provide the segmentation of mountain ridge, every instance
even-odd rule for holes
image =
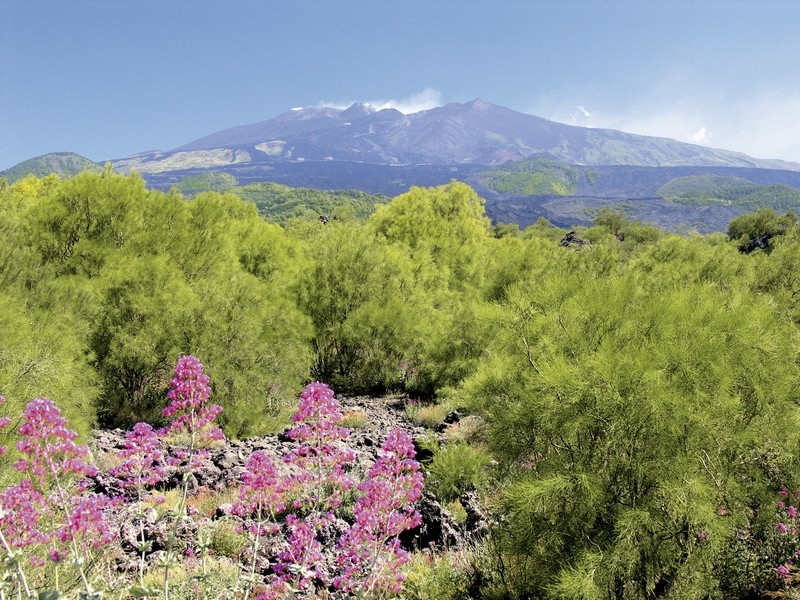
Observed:
[[[740,153],[714,149],[663,138],[566,125],[485,102],[479,99],[407,114],[358,102],[346,108],[328,107],[293,108],[267,121],[220,130],[168,151],[143,152],[110,162],[121,173],[137,171],[153,189],[192,189],[209,174],[236,188],[261,182],[321,190],[355,190],[392,197],[407,191],[412,186],[437,186],[456,179],[470,184],[486,199],[487,213],[496,221],[515,222],[523,227],[543,216],[562,226],[589,222],[599,207],[609,206],[668,229],[723,230],[731,217],[762,207],[800,212],[800,163],[754,158]],[[1,173],[11,181],[24,176],[26,167],[39,176],[49,169],[67,176],[75,172],[56,171],[56,158],[64,153],[40,156]],[[101,168],[81,156],[69,154],[73,167]]]
[[[570,164],[589,165],[677,166],[733,166],[800,170],[800,164],[776,159],[758,159],[742,153],[681,142],[668,138],[633,134],[611,129],[587,128],[555,122],[476,99],[466,103],[450,103],[443,106],[408,114],[389,108],[379,110],[364,103],[356,103],[345,109],[330,107],[314,107],[293,109],[268,120],[221,130],[168,151],[164,155],[224,148],[250,152],[252,162],[275,160],[348,160],[381,164],[477,164],[489,166],[545,153]],[[257,152],[259,144],[272,144],[273,151],[264,156]]]
[[[116,171],[125,172],[135,169],[144,175],[199,168],[220,168],[243,164],[261,165],[287,161],[334,161],[394,165],[473,165],[490,166],[545,155],[571,165],[590,166],[620,165],[662,167],[685,166],[725,167],[750,167],[800,171],[800,163],[771,159],[754,158],[742,153],[682,142],[668,138],[633,134],[611,129],[589,128],[559,123],[476,99],[465,103],[455,103],[407,114],[392,108],[378,109],[365,103],[355,103],[346,108],[328,106],[293,108],[265,121],[223,129],[166,151],[142,152],[110,161]],[[7,173],[24,165],[25,161],[3,172]]]

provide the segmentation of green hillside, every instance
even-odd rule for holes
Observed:
[[[712,206],[719,205],[732,206],[748,210],[757,210],[761,208],[770,208],[777,211],[796,210],[800,209],[800,191],[780,184],[760,185],[741,178],[715,175],[699,175],[675,178],[659,188],[658,195],[674,203],[692,206]]]
[[[213,171],[208,171],[194,175],[188,176],[182,179],[175,187],[184,194],[189,196],[204,192],[224,192],[237,185],[238,181],[235,176],[225,172]]]
[[[293,218],[316,219],[323,215],[330,217],[365,219],[374,212],[376,205],[388,203],[389,198],[380,194],[371,194],[356,190],[320,190],[309,188],[296,188],[270,182],[259,182],[240,186],[236,177],[226,172],[209,171],[185,177],[173,187],[188,197],[206,192],[231,193],[256,205],[260,215],[269,221],[284,224]]]
[[[371,194],[355,190],[341,190],[331,191],[306,188],[294,188],[270,182],[261,182],[231,188],[227,190],[256,205],[260,214],[268,220],[282,224],[293,218],[317,218],[321,215],[363,219],[368,217],[374,212],[376,205],[388,203],[389,198],[380,194]]]
[[[508,163],[495,167],[484,172],[479,179],[481,183],[490,189],[499,193],[508,193],[528,196],[533,195],[569,195],[574,193],[577,189],[580,173],[575,169],[561,162],[542,157]]]
[[[38,177],[43,177],[53,173],[62,177],[71,177],[83,171],[94,172],[100,172],[104,169],[96,163],[78,154],[69,152],[47,154],[24,161],[4,171],[0,172],[0,176],[5,177],[9,183],[13,183],[31,174]]]

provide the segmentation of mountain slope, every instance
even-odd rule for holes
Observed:
[[[734,167],[645,167],[612,165],[591,167],[570,165],[549,159],[535,158],[493,167],[464,177],[487,202],[487,213],[496,221],[516,223],[523,228],[543,217],[560,226],[568,227],[590,223],[599,209],[606,207],[626,212],[633,219],[654,224],[669,230],[724,231],[732,217],[770,207],[781,214],[789,210],[800,213],[800,171]]]
[[[544,154],[569,164],[584,165],[681,166],[748,167],[800,170],[800,164],[753,158],[740,153],[703,147],[664,138],[635,135],[613,130],[584,128],[562,124],[477,100],[467,103],[458,103],[405,115],[394,109],[377,110],[367,104],[356,104],[344,110],[330,107],[293,109],[267,121],[219,131],[169,151],[141,155],[115,161],[115,167],[124,171],[134,168],[143,173],[156,173],[193,168],[218,168],[232,165],[273,163],[283,161],[336,161],[391,165],[447,164],[494,165]]]
[[[296,214],[295,196],[263,183],[268,182],[290,187],[323,190],[353,190],[390,197],[406,192],[410,186],[436,186],[457,179],[472,185],[486,200],[488,214],[495,220],[514,222],[524,227],[542,216],[562,226],[588,222],[600,207],[609,206],[627,211],[631,216],[670,229],[724,230],[730,218],[763,207],[799,211],[800,164],[752,158],[739,153],[617,131],[569,126],[476,100],[408,114],[358,103],[346,109],[324,107],[292,109],[268,121],[222,130],[168,151],[144,153],[113,161],[113,167],[120,172],[138,171],[152,188],[167,190],[174,186],[189,194],[210,188],[240,193],[280,215]],[[68,176],[84,168],[101,168],[77,155],[53,154],[19,164],[5,173],[16,179],[32,172],[41,176],[54,171]],[[353,204],[358,215],[361,200],[341,197],[343,204]]]

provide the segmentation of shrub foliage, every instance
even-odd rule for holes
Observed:
[[[800,229],[794,216],[764,211],[732,220],[727,235],[673,235],[604,209],[593,224],[570,235],[542,221],[519,233],[491,227],[478,194],[462,183],[412,189],[376,210],[324,221],[300,211],[282,226],[265,222],[251,204],[230,193],[204,192],[192,198],[149,190],[138,175],[120,176],[108,170],[67,179],[30,177],[0,188],[0,389],[9,415],[20,415],[31,397],[56,396],[80,443],[91,426],[130,427],[142,419],[157,428],[169,423],[160,406],[171,385],[171,367],[182,353],[202,355],[225,435],[243,437],[278,428],[304,383],[317,378],[345,393],[401,392],[428,405],[445,395],[484,420],[486,447],[442,446],[430,462],[432,487],[455,502],[462,492],[479,488],[501,526],[492,531],[469,593],[492,597],[625,599],[739,597],[792,584],[776,570],[795,568],[782,553],[779,564],[744,567],[730,556],[763,556],[763,548],[791,546],[764,515],[774,513],[775,494],[800,482],[797,427],[800,372]],[[1,458],[4,484],[20,484],[7,455]],[[7,445],[18,441],[17,422],[0,431]],[[298,540],[310,537],[305,528],[289,525]],[[451,572],[437,559],[429,561],[443,573]],[[458,477],[461,463],[470,466],[468,476]]]

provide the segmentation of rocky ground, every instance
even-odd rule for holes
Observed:
[[[249,455],[258,449],[270,453],[277,463],[297,444],[284,433],[246,440],[230,440],[211,450],[191,481],[190,499],[203,496],[205,507],[191,518],[183,520],[178,529],[179,546],[187,546],[197,539],[198,532],[213,530],[215,521],[232,517],[229,509]],[[398,427],[408,431],[418,449],[418,459],[424,461],[431,453],[419,442],[427,436],[436,435],[442,440],[448,436],[448,430],[462,418],[459,413],[450,413],[433,433],[410,422],[404,413],[405,399],[397,397],[381,398],[355,397],[340,399],[347,424],[351,424],[348,444],[357,454],[352,468],[355,473],[367,472],[388,432]],[[422,525],[402,536],[403,545],[409,549],[459,547],[486,527],[486,520],[482,513],[475,494],[467,494],[461,499],[467,515],[466,521],[459,524],[432,494],[425,493],[416,506],[422,516]],[[154,563],[164,552],[175,523],[170,512],[147,508],[141,520],[131,507],[120,515],[119,522],[123,548],[128,558],[121,567],[125,570],[136,570],[142,530],[147,541],[149,560]],[[93,449],[99,463],[109,462],[115,451],[123,447],[124,430],[95,431]],[[101,472],[95,480],[97,490],[115,497],[124,494],[119,481],[106,472]],[[181,487],[183,473],[173,466],[160,490],[164,492]],[[331,544],[327,551],[335,554],[335,546]]]

